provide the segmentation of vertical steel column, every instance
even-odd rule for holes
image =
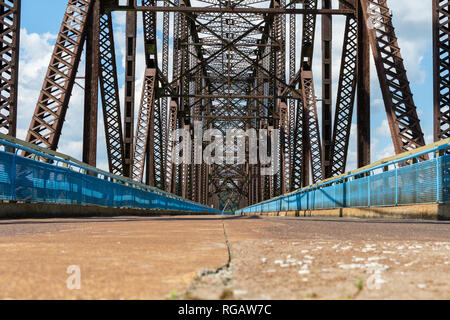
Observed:
[[[289,159],[290,179],[289,188],[292,192],[295,188],[293,184],[294,180],[293,176],[294,172],[295,158],[295,154],[297,151],[295,147],[296,123],[296,100],[291,98],[288,105],[289,111],[289,151],[290,149]],[[292,13],[289,17],[289,84],[295,76],[296,68],[296,29],[296,15]],[[291,8],[295,9],[297,4],[291,3]]]
[[[157,95],[158,82],[157,71],[158,62],[157,55],[157,38],[156,34],[157,24],[157,17],[156,12],[143,12],[143,26],[145,54],[146,70],[144,78],[142,96],[137,124],[134,147],[133,163],[132,167],[133,169],[132,176],[142,181],[143,177],[144,168],[146,168],[146,184],[157,187],[163,190],[165,186],[164,161],[164,154],[166,150],[164,149],[163,126],[161,112],[161,105]],[[142,0],[143,6],[156,6],[156,0]]]
[[[92,9],[88,16],[86,39],[86,53],[85,76],[84,118],[83,141],[83,152],[82,156],[83,162],[95,167],[97,158],[97,136],[98,114],[99,68],[100,61],[99,57],[100,15],[100,0],[93,0]]]
[[[280,126],[279,124],[280,132],[280,146],[279,150],[280,154],[280,171],[281,187],[280,194],[284,194],[290,189],[289,182],[289,174],[290,176],[289,167],[289,145],[288,147],[289,142],[288,138],[289,128],[288,113],[288,109],[287,105],[285,101],[281,101],[279,104]]]
[[[303,163],[304,165],[303,157],[304,153],[303,148],[305,147],[303,143],[303,103],[301,98],[297,102],[297,109],[295,115],[294,133],[293,142],[293,153],[291,171],[291,190],[296,190],[302,187],[302,182],[304,178],[303,167],[304,169]]]
[[[178,105],[179,103],[177,98],[171,98],[169,108],[167,128],[167,139],[166,147],[167,145],[166,162],[166,190],[172,193],[176,193],[177,175],[177,166],[173,163],[174,157],[173,151],[175,147],[176,141],[175,131],[178,127]],[[180,65],[180,54],[181,28],[180,22],[181,18],[181,13],[174,12],[173,29],[173,60],[172,79],[177,79],[179,75],[181,66]],[[173,88],[175,90],[179,90],[179,81],[177,81]],[[175,0],[174,4],[179,6],[179,1]]]
[[[357,6],[358,4],[358,58],[357,103],[357,167],[363,167],[371,163],[370,144],[370,118],[371,120],[370,113],[371,108],[370,103],[370,45],[367,25],[364,17],[363,10],[365,10],[361,2],[367,0],[359,0]]]
[[[314,142],[320,142],[320,131],[318,125],[317,119],[310,119],[310,116],[317,116],[317,108],[314,90],[314,84],[312,72],[312,67],[316,25],[316,14],[305,14],[303,17],[303,29],[300,74],[302,97],[302,139],[303,148],[302,165],[301,174],[302,172],[302,186],[308,186],[310,182],[310,171],[312,168],[312,153],[311,149],[314,148],[321,154],[321,145],[313,146],[310,135],[312,133],[315,137]],[[305,0],[302,6],[306,9],[316,9],[318,0]],[[309,91],[307,96],[303,93],[305,84]],[[322,158],[314,160],[320,162],[320,166],[323,168]],[[308,75],[310,79],[304,79],[303,75]],[[311,127],[309,126],[317,123],[317,126]],[[303,71],[309,71],[306,73]],[[316,179],[320,179],[318,176]]]
[[[324,179],[323,171],[324,173],[322,151],[316,104],[316,100],[315,95],[312,71],[302,71],[301,79],[303,103],[306,115],[304,122],[307,124],[310,150],[310,157],[312,173],[312,182],[316,183]]]
[[[168,123],[168,130],[167,141],[168,139],[167,148],[166,171],[166,190],[171,193],[175,193],[176,189],[176,172],[177,166],[173,163],[174,159],[174,152],[177,136],[176,138],[175,131],[177,128],[178,108],[178,104],[172,100],[170,105]]]
[[[180,50],[180,81],[180,93],[182,96],[180,100],[178,117],[179,115],[180,127],[186,132],[190,132],[190,125],[188,121],[189,107],[189,98],[185,96],[190,94],[189,86],[190,78],[190,59],[189,46],[183,44],[190,42],[190,31],[189,24],[191,23],[186,14],[182,14],[180,21],[181,35],[180,40],[182,44]],[[189,166],[187,163],[179,164],[178,171],[178,179],[177,194],[187,199],[188,187],[188,182]],[[182,8],[186,6],[185,0],[180,0],[179,3]],[[186,153],[186,150],[182,151]]]
[[[163,27],[162,50],[162,71],[163,75],[169,79],[169,47],[170,25],[170,17],[169,12],[163,12]],[[161,112],[162,132],[163,150],[166,150],[167,143],[168,117],[168,98],[164,96],[161,100]],[[163,163],[164,169],[166,166],[166,157],[167,155],[164,151],[163,156]],[[164,0],[164,6],[169,6],[168,2]]]
[[[278,150],[279,156],[280,171],[277,175],[276,194],[279,195],[286,193],[289,187],[289,126],[287,105],[285,100],[276,97],[281,90],[275,86],[274,90],[276,115],[278,119],[274,125],[280,130],[279,141],[280,141]],[[285,15],[276,15],[274,18],[274,25],[275,45],[278,46],[273,48],[275,50],[275,74],[278,79],[283,79],[285,82],[286,74],[286,61],[285,40],[286,36],[285,23],[286,22]],[[285,7],[285,0],[278,1],[274,0],[274,8]]]
[[[124,147],[125,161],[124,172],[125,176],[130,177],[132,176],[133,153],[134,129],[134,116],[135,94],[135,80],[136,36],[136,30],[137,26],[136,19],[136,12],[132,11],[127,11],[126,16],[126,36],[125,73],[125,102],[124,109],[125,107],[124,122]],[[136,0],[128,0],[127,3],[130,7],[136,5]]]
[[[324,178],[327,178],[331,176],[331,164],[332,160],[331,158],[332,136],[332,15],[322,15],[322,147],[323,151],[322,151],[324,167]],[[322,9],[331,9],[332,7],[331,0],[322,0]]]
[[[434,83],[434,141],[438,141],[450,137],[450,34],[450,0],[433,0],[433,57],[434,67],[433,71]]]
[[[19,59],[20,28],[21,0],[1,0],[0,5],[0,89],[0,131],[11,136],[15,137],[17,128],[17,102]]]

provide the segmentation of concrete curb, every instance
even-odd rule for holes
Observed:
[[[241,214],[244,215],[255,215],[278,216],[312,217],[314,216],[321,217],[345,217],[368,218],[383,218],[406,219],[439,220],[450,220],[450,204],[425,204],[421,205],[402,206],[392,207],[376,207],[354,208],[345,208],[325,210],[287,211],[280,212],[254,213]]]
[[[214,215],[209,213],[187,212],[183,212],[159,210],[136,209],[124,208],[110,208],[91,205],[54,204],[48,203],[16,203],[0,202],[0,219],[48,218],[68,218],[91,217],[103,217],[126,216],[163,216],[192,215]]]

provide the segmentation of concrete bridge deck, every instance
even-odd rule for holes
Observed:
[[[450,299],[450,222],[438,221],[332,218],[180,216],[176,217],[129,217],[27,220],[0,220],[0,299],[147,299],[192,298],[214,299],[221,298],[268,299]],[[69,276],[67,268],[73,265],[80,267],[81,289],[69,290],[66,283]]]

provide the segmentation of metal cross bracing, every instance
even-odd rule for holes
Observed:
[[[132,170],[132,179],[142,182],[144,178],[146,157],[148,148],[153,146],[150,139],[154,132],[149,130],[152,123],[159,122],[155,117],[155,110],[158,106],[155,106],[155,97],[156,69],[154,68],[147,68],[145,73],[142,92],[141,102],[137,122],[134,146],[134,156]],[[152,187],[154,182],[151,180]],[[153,151],[149,151],[153,154]],[[148,157],[146,161],[149,161]]]
[[[165,188],[164,160],[165,130],[165,125],[161,110],[162,104],[156,99],[155,94],[158,87],[157,69],[158,63],[156,47],[157,43],[156,32],[157,27],[156,20],[156,13],[152,12],[144,12],[143,16],[144,44],[145,51],[146,69],[144,77],[141,102],[137,120],[136,131],[134,138],[134,151],[132,165],[132,179],[142,182],[144,178],[144,173],[146,168],[146,181],[148,185],[157,187],[161,189]],[[154,5],[156,1],[150,0],[143,0],[142,4],[148,6]]]
[[[309,172],[311,163],[312,179],[313,183],[320,181],[324,178],[324,165],[322,157],[322,147],[318,120],[316,99],[314,89],[314,83],[312,69],[316,23],[316,15],[310,14],[305,14],[303,20],[302,39],[300,65],[300,69],[292,79],[290,83],[296,86],[300,85],[299,91],[292,94],[296,95],[300,95],[296,119],[294,136],[294,155],[292,173],[292,184],[295,189],[309,184]],[[317,8],[317,0],[306,0],[303,4],[306,9],[313,9]]]
[[[107,151],[108,155],[109,169],[112,174],[124,175],[124,157],[123,134],[121,118],[121,113],[117,72],[115,48],[114,44],[112,14],[110,13],[103,13],[100,18],[99,50],[100,62],[100,70],[99,74],[100,86],[105,129],[105,135]]]
[[[434,68],[433,72],[434,78],[434,140],[437,141],[450,137],[450,57],[449,53],[450,49],[450,0],[433,0],[433,34]]]
[[[137,17],[136,12],[131,11],[126,13],[126,17],[125,62],[125,79],[124,110],[125,108],[124,117],[124,175],[129,177],[133,176],[132,175],[134,140],[135,95],[136,69],[136,49]],[[134,0],[127,0],[127,4],[131,5],[137,1]]]
[[[345,173],[351,129],[355,97],[357,77],[357,52],[358,30],[357,25],[358,21],[356,16],[347,16],[345,30],[342,54],[340,75],[338,85],[338,90],[336,104],[336,108],[332,141],[331,152],[330,156],[331,162],[331,177]]]
[[[425,145],[424,137],[413,98],[394,28],[392,22],[392,17],[386,0],[363,0],[362,5],[363,17],[368,26],[370,43],[372,48],[381,88],[395,151],[399,153],[411,150]]]
[[[181,99],[182,109],[189,105],[191,118],[199,118],[198,114],[193,116],[193,111],[196,105],[204,106],[209,104],[208,113],[203,110],[201,117],[206,124],[204,127],[214,129],[217,135],[224,137],[229,130],[238,129],[244,130],[248,127],[244,119],[247,114],[246,107],[252,102],[245,98],[250,89],[251,80],[246,79],[245,74],[250,74],[253,70],[254,65],[256,45],[255,36],[261,36],[261,31],[257,28],[263,25],[263,20],[258,16],[235,14],[218,14],[207,13],[196,15],[195,19],[188,17],[191,21],[190,28],[186,28],[190,34],[182,39],[181,47],[183,52],[195,57],[194,65],[187,66],[188,59],[184,60],[183,74],[179,76],[182,80],[182,93],[189,94],[188,98]],[[209,172],[209,189],[216,194],[220,202],[231,200],[234,206],[239,206],[242,200],[248,198],[246,165],[237,163],[212,163]],[[188,84],[195,82],[195,77],[201,77],[206,89],[202,94],[198,94],[192,97],[192,85]],[[179,170],[178,174],[186,175],[187,169]],[[224,155],[235,151],[225,148]],[[225,41],[229,42],[227,46],[223,46]],[[186,179],[177,178],[181,181],[186,181]],[[201,50],[191,49],[201,47]],[[183,114],[189,114],[186,109]],[[194,97],[194,101],[188,101]]]
[[[84,47],[87,55],[85,94],[85,129],[82,159],[95,165],[96,153],[96,86],[99,81],[104,120],[108,159],[110,171],[217,208],[227,205],[230,210],[270,198],[345,172],[356,92],[358,87],[358,110],[368,110],[370,85],[368,81],[369,53],[364,42],[371,44],[396,153],[424,145],[423,135],[386,0],[340,0],[338,9],[330,0],[287,1],[283,0],[129,0],[124,5],[115,0],[69,0],[26,141],[56,150],[64,121],[75,121],[65,117]],[[14,136],[16,114],[20,1],[0,1],[2,12],[2,78],[0,114],[0,128]],[[434,0],[435,100],[435,139],[446,138],[448,131],[448,1]],[[333,15],[345,15],[346,21],[334,119],[331,115]],[[124,99],[122,107],[119,100],[119,84],[111,11],[126,11]],[[135,120],[136,70],[138,18],[141,11],[143,16],[145,70],[140,106]],[[268,141],[258,141],[256,147],[245,140],[229,146],[223,139],[232,132],[237,135],[247,135],[252,130],[267,130]],[[321,22],[322,36],[322,78],[313,67],[317,24]],[[251,150],[269,154],[280,166],[269,175],[261,174],[272,166],[263,162],[259,153],[258,163],[248,163]],[[202,155],[215,142],[223,142],[223,149],[216,148],[211,163],[196,159],[195,148]],[[367,153],[361,163],[370,161],[368,135],[358,141],[358,149]],[[370,113],[358,114],[358,132],[367,132],[363,125],[370,122]],[[213,130],[209,142],[196,135],[199,128],[203,131]],[[179,142],[185,139],[190,141],[189,150],[179,150]],[[315,81],[321,78],[321,97],[316,96]],[[245,152],[245,162],[240,162],[236,152]],[[175,162],[176,156],[190,160],[183,163]],[[299,14],[304,25],[299,29]],[[322,101],[319,111],[317,101]]]
[[[89,0],[70,0],[67,7],[56,42],[44,82],[28,132],[26,141],[54,150],[57,149],[70,98],[83,49],[83,45],[85,38],[87,17],[93,2]]]
[[[19,60],[20,20],[21,4],[21,0],[2,0],[0,3],[0,132],[10,135],[15,137],[17,128],[17,100]]]

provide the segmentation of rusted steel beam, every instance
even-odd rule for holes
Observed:
[[[168,192],[175,193],[176,191],[176,185],[177,167],[174,163],[174,152],[176,141],[175,130],[179,127],[177,126],[178,114],[178,105],[175,101],[171,101],[169,112],[168,125],[168,133],[167,137],[168,141],[167,146],[166,174],[166,189]]]
[[[358,23],[356,17],[348,16],[346,22],[341,63],[340,75],[339,79],[335,115],[331,154],[332,163],[331,168],[331,176],[339,175],[345,173],[348,151],[355,97],[356,90],[357,74]]]
[[[314,89],[314,81],[311,71],[303,71],[301,76],[302,80],[302,88],[303,104],[306,114],[306,119],[303,120],[307,125],[307,131],[309,139],[310,155],[312,178],[312,182],[316,183],[324,179],[324,171],[322,153],[319,124],[318,121],[316,99]]]
[[[79,64],[86,32],[86,24],[88,13],[90,12],[92,1],[86,0],[69,0],[52,55],[49,66],[27,135],[26,141],[54,150],[57,149],[70,98]]]
[[[291,190],[297,190],[303,186],[303,182],[305,177],[303,172],[305,164],[303,160],[304,153],[303,148],[307,148],[304,144],[303,136],[303,119],[304,113],[303,102],[299,101],[297,105],[297,110],[295,114],[295,122],[293,142],[293,151],[291,171]]]
[[[143,12],[147,11],[156,12],[170,12],[193,13],[219,13],[242,14],[266,14],[270,15],[285,14],[308,14],[317,15],[321,14],[342,15],[346,15],[354,13],[350,10],[342,9],[296,9],[274,8],[241,7],[192,7],[185,7],[169,6],[171,7],[159,6],[148,7],[142,6],[118,6],[112,5],[107,7],[107,10],[112,11]]]
[[[1,57],[0,68],[0,132],[16,137],[17,125],[17,112],[18,90],[19,53],[20,33],[21,0],[0,0],[0,53]]]
[[[332,134],[332,15],[322,15],[322,35],[322,104],[322,151],[324,166],[324,177],[327,178],[331,176],[331,164],[332,160],[331,156]],[[332,5],[330,0],[322,0],[322,8],[327,9],[331,9]]]
[[[320,142],[320,132],[318,124],[316,99],[314,89],[314,82],[312,76],[312,70],[314,46],[315,41],[316,19],[316,15],[308,14],[303,17],[303,31],[301,53],[300,68],[297,81],[300,81],[300,86],[302,94],[302,133],[302,149],[303,153],[302,158],[302,186],[308,186],[311,181],[320,177],[312,175],[312,180],[309,173],[313,171],[313,166],[311,161],[312,157],[312,149],[318,150],[322,148],[320,144],[313,147],[313,143]],[[318,0],[307,0],[303,2],[304,8],[310,9],[317,8]],[[309,91],[306,97],[305,89]],[[311,142],[311,135],[315,139]],[[316,170],[317,174],[321,170]],[[313,127],[310,126],[315,124],[317,125]]]
[[[165,190],[164,157],[165,153],[163,131],[164,131],[161,110],[161,104],[156,94],[158,86],[158,75],[157,68],[158,64],[157,49],[157,41],[156,30],[157,28],[155,12],[143,12],[143,19],[145,59],[147,68],[144,77],[143,87],[141,101],[137,123],[134,145],[133,164],[133,171],[132,176],[137,180],[143,181],[144,169],[146,173],[146,184]],[[157,3],[153,0],[142,0],[142,4],[148,6],[152,6]]]
[[[92,9],[89,14],[87,22],[86,45],[85,81],[84,90],[84,116],[83,139],[83,145],[82,156],[83,162],[95,167],[97,160],[97,138],[98,116],[98,112],[99,70],[100,66],[99,51],[100,21],[100,0],[90,0],[93,2]]]
[[[357,164],[358,168],[363,167],[370,164],[371,160],[371,152],[370,148],[371,136],[371,101],[370,96],[371,92],[370,83],[370,58],[370,48],[369,33],[366,21],[363,12],[362,0],[357,0],[356,4],[358,11],[357,15],[358,21],[358,50],[357,99]]]
[[[124,170],[124,175],[128,177],[132,177],[133,153],[134,131],[134,121],[135,99],[135,83],[136,51],[136,12],[127,12],[126,17],[126,37],[125,42],[126,46],[125,61],[125,86],[124,109],[125,109],[124,116],[124,157],[125,161]],[[134,0],[128,0],[128,4],[132,4]]]
[[[170,15],[168,11],[163,14],[163,25],[162,48],[162,74],[167,78],[169,74],[169,46],[170,24]],[[162,97],[161,100],[161,111],[162,139],[163,151],[162,158],[164,170],[166,166],[166,157],[167,135],[168,123],[167,119],[168,115],[168,105],[169,101],[168,98]],[[164,6],[170,5],[165,1]],[[165,178],[164,181],[165,184]]]
[[[100,32],[99,43],[100,71],[99,75],[100,81],[100,89],[104,122],[106,144],[108,159],[109,171],[114,174],[123,175],[124,171],[124,155],[123,138],[122,123],[117,72],[113,27],[111,13],[101,15],[100,22]]]
[[[433,0],[433,53],[434,67],[433,71],[434,81],[434,140],[437,141],[450,137],[450,50],[450,0]]]
[[[362,7],[363,17],[367,24],[369,31],[369,37],[382,92],[388,120],[395,151],[397,154],[417,148],[425,145],[424,136],[417,113],[416,107],[413,98],[394,28],[392,22],[392,17],[389,9],[386,0],[362,0]]]
[[[318,125],[313,119],[315,118],[317,122],[317,109],[312,78],[312,67],[315,35],[316,23],[316,16],[313,14],[308,14],[303,16],[303,29],[301,49],[300,66],[300,70],[295,75],[290,77],[289,85],[295,89],[292,93],[292,99],[299,99],[296,112],[295,120],[293,144],[293,152],[291,174],[291,179],[292,189],[297,189],[303,186],[309,185],[310,179],[311,146],[310,133],[313,137],[317,137],[319,140],[314,139],[313,143],[320,142],[320,133]],[[317,0],[306,0],[303,4],[304,9],[311,10],[317,8]],[[304,84],[309,94],[305,97],[303,90]],[[311,79],[301,78],[306,75],[310,76]],[[317,125],[311,128],[310,122]],[[296,90],[297,84],[300,84],[300,88]],[[320,148],[322,146],[315,146],[315,149]]]
[[[291,98],[288,101],[289,134],[289,170],[290,168],[289,177],[289,189],[290,191],[294,190],[293,182],[294,164],[295,157],[294,155],[296,151],[295,147],[296,113],[296,100]],[[291,79],[295,76],[297,56],[296,43],[296,15],[292,14],[289,17],[289,78]],[[297,4],[292,3],[290,8],[295,8]]]
[[[147,150],[150,150],[151,159],[147,159],[148,163],[154,164],[153,152],[154,148],[154,134],[153,130],[149,130],[155,121],[155,96],[156,72],[156,68],[147,68],[145,73],[142,91],[141,102],[139,111],[134,144],[132,175],[133,180],[141,182],[144,180],[145,164]],[[154,167],[150,165],[149,179],[148,184],[155,187],[155,174]]]
[[[176,97],[172,97],[170,100],[168,117],[166,143],[167,149],[165,167],[165,171],[166,191],[173,193],[176,193],[177,183],[177,171],[178,167],[174,164],[174,152],[176,141],[175,131],[178,129],[179,119],[178,111],[179,107],[179,102]],[[182,34],[182,25],[183,21],[182,16],[180,13],[175,12],[173,22],[173,58],[172,79],[178,79],[181,71],[181,56],[180,45]],[[179,94],[179,80],[177,80],[172,87],[173,91]],[[175,5],[179,5],[179,1],[175,0]]]

